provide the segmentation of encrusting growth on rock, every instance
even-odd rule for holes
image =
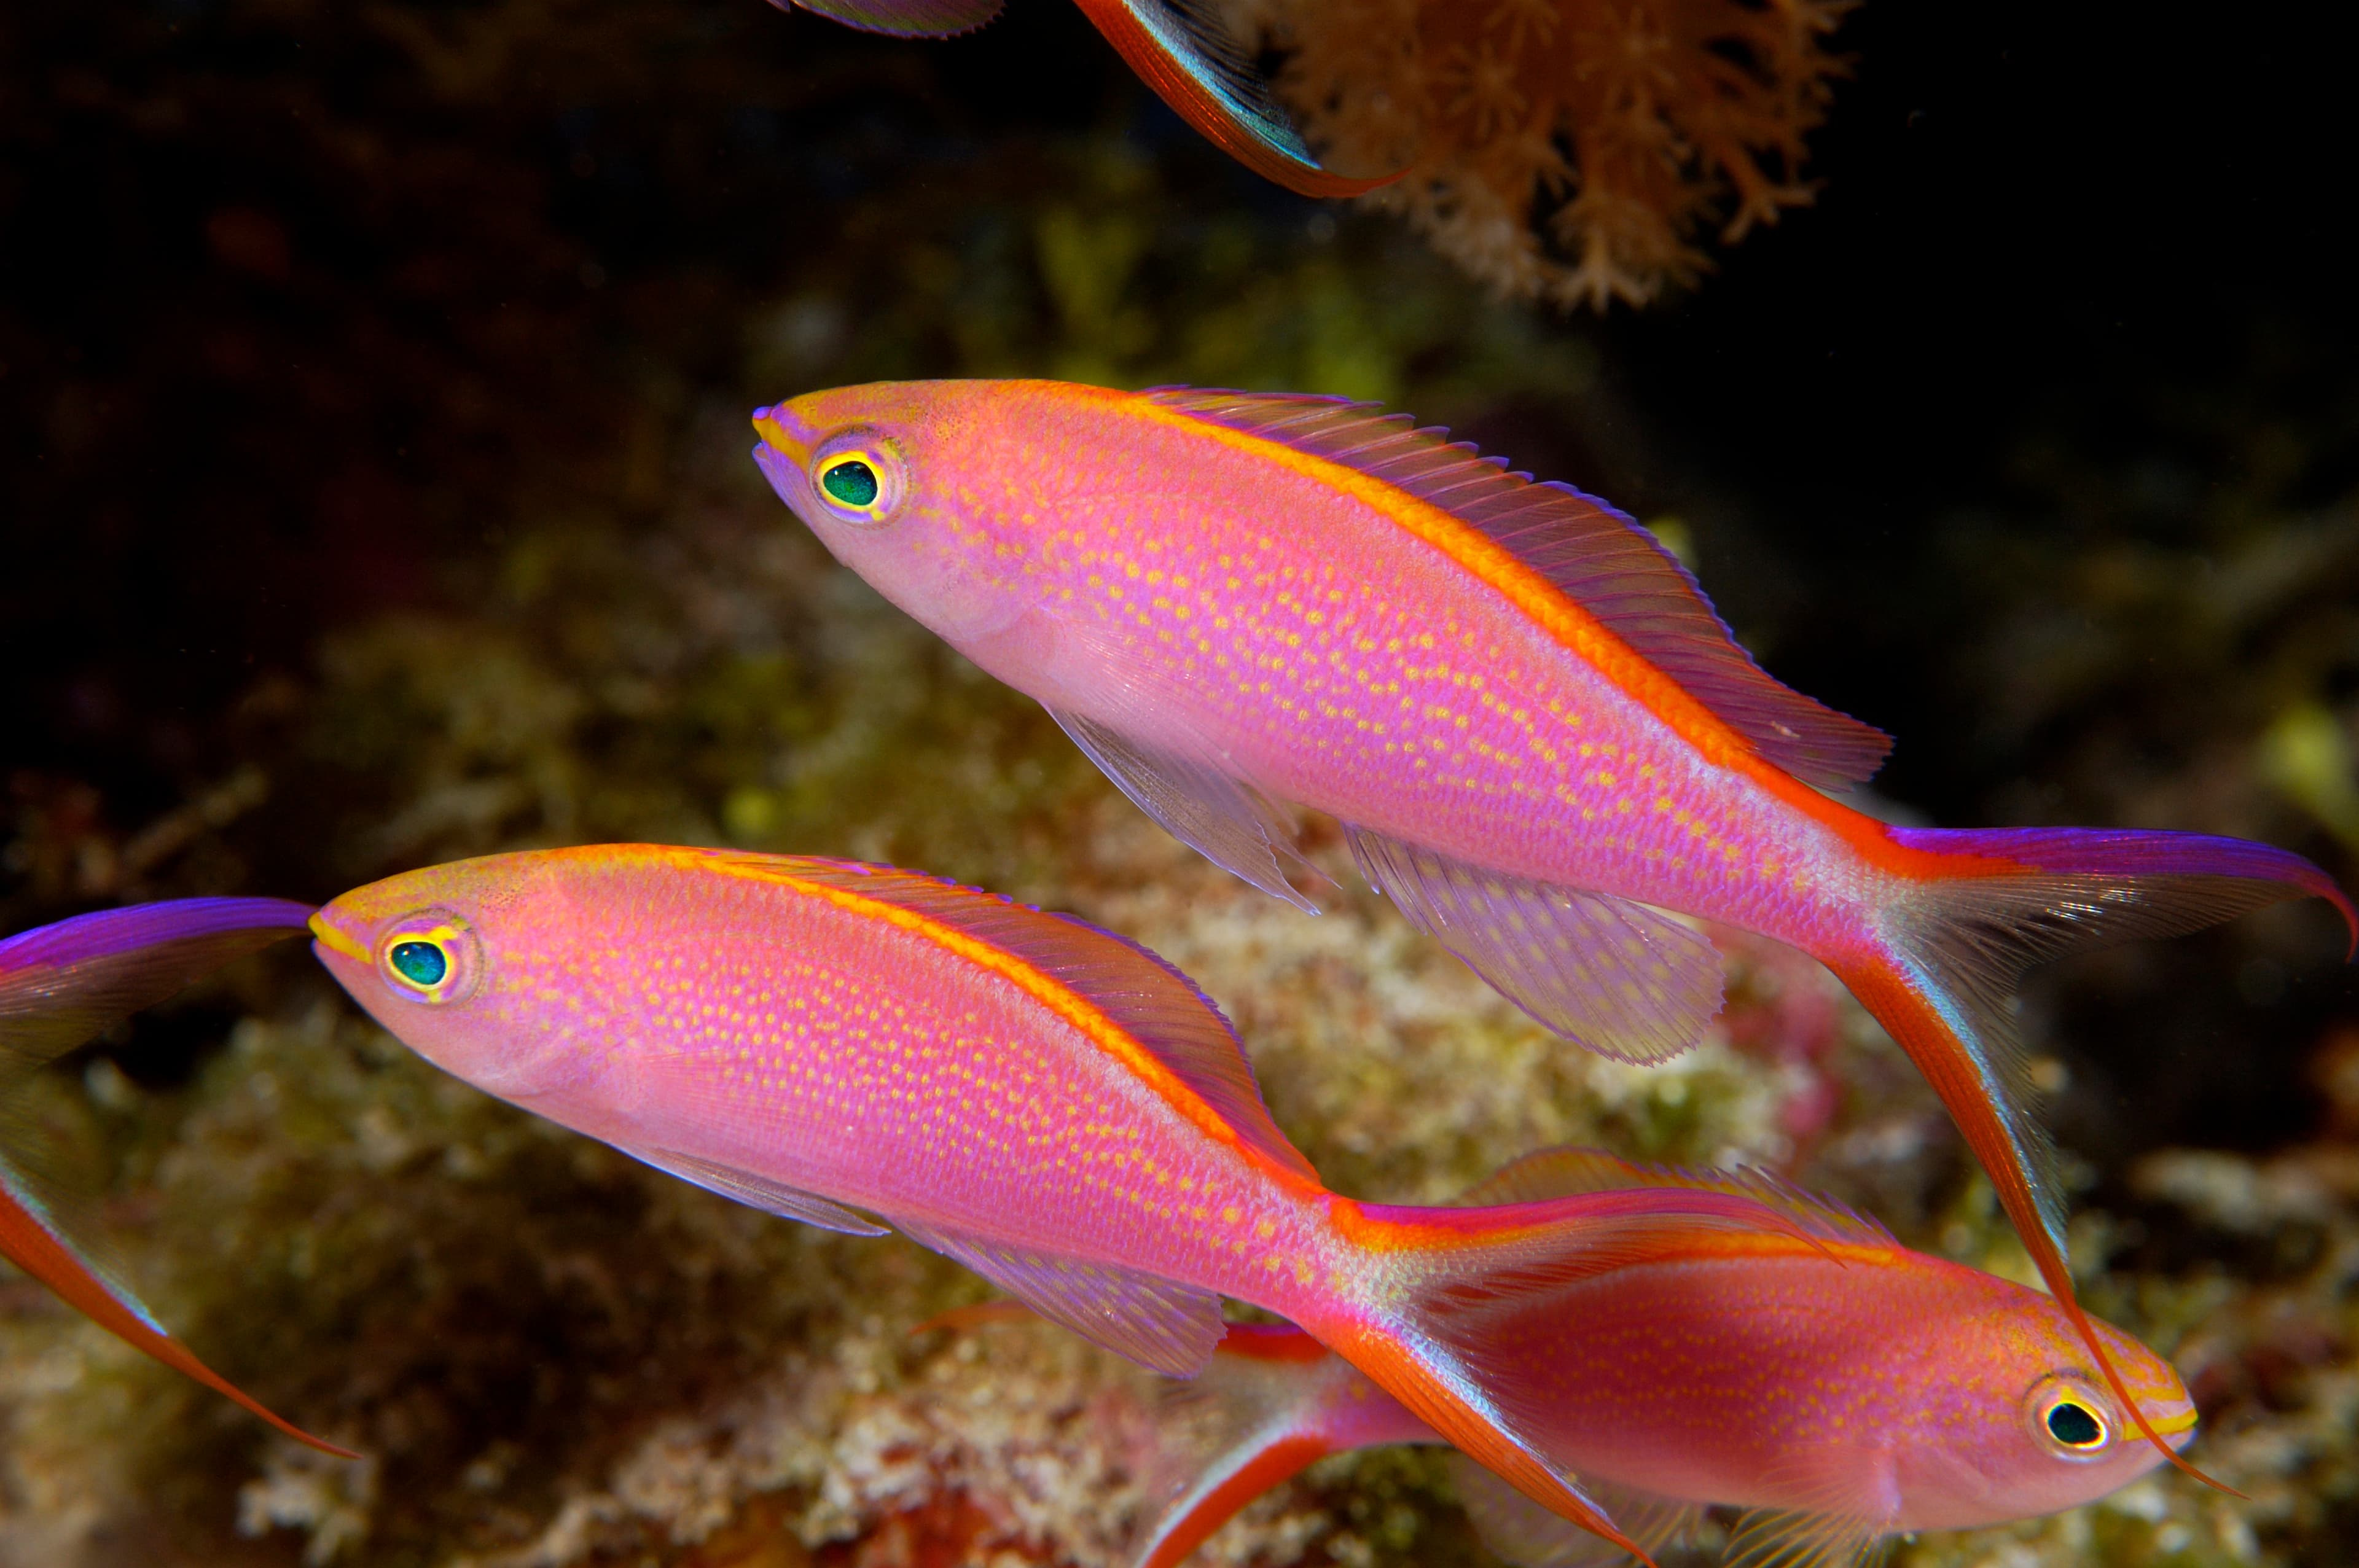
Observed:
[[[1825,42],[1850,5],[1843,0],[1231,0],[1236,28],[1284,55],[1279,87],[1325,160],[1338,168],[1408,167],[1407,177],[1363,199],[1407,216],[1445,255],[1508,295],[1603,309],[1614,298],[1640,306],[1711,266],[1698,236],[1715,223],[1725,244],[1813,198],[1798,173],[1843,65]]]

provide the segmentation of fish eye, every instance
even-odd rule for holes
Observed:
[[[2106,1423],[2099,1413],[2075,1400],[2067,1397],[2060,1399],[2050,1406],[2044,1419],[2044,1424],[2051,1436],[2059,1443],[2076,1451],[2084,1451],[2102,1446],[2108,1437]]]
[[[480,943],[464,921],[446,910],[424,911],[395,922],[378,939],[376,959],[378,970],[393,992],[414,1000],[440,1005],[464,1000],[475,990],[483,969]]]
[[[820,500],[839,520],[864,525],[875,525],[887,521],[900,502],[902,465],[895,447],[869,430],[853,430],[842,433],[821,445],[809,469]]]
[[[821,478],[821,488],[833,499],[848,507],[864,508],[873,505],[881,489],[873,468],[859,457],[847,456],[836,460],[823,469]]]
[[[2109,1448],[2114,1428],[2102,1399],[2076,1377],[2060,1374],[2043,1379],[2034,1390],[2027,1410],[2039,1437],[2059,1455],[2077,1458],[2093,1456]]]

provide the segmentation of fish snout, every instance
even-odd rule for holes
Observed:
[[[2145,1415],[2158,1435],[2163,1437],[2174,1452],[2181,1451],[2192,1441],[2199,1420],[2199,1413],[2191,1399],[2182,1397],[2172,1399],[2149,1399],[2142,1401]]]
[[[339,919],[334,909],[330,907],[319,910],[310,916],[309,926],[318,944],[329,952],[363,965],[370,965],[374,961],[364,932],[355,932],[345,920]]]
[[[775,453],[799,470],[807,463],[820,436],[816,429],[786,403],[756,410],[752,424],[764,443],[765,456]]]

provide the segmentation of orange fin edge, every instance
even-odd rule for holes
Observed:
[[[1589,1499],[1526,1449],[1515,1444],[1497,1425],[1386,1333],[1363,1326],[1327,1342],[1442,1439],[1543,1507],[1628,1552],[1647,1568],[1659,1568],[1653,1557]]]
[[[46,1227],[14,1195],[0,1191],[0,1252],[97,1325],[150,1357],[227,1398],[288,1436],[329,1454],[351,1460],[360,1454],[313,1434],[280,1416],[228,1380],[120,1299],[63,1241]]]
[[[2132,1395],[2077,1296],[2068,1263],[2049,1235],[2028,1180],[1970,1061],[1939,1017],[1914,991],[1872,965],[1837,967],[1836,973],[1911,1056],[1946,1107],[1991,1181],[1996,1196],[2047,1286],[2091,1354],[2105,1384],[2141,1433],[2172,1466],[2205,1486],[2241,1499],[2247,1496],[2186,1460],[2154,1427]]]

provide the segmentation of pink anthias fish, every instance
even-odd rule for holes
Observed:
[[[1799,1234],[1723,1231],[1496,1308],[1484,1354],[1516,1396],[1549,1458],[1568,1472],[1647,1551],[1684,1542],[1707,1505],[1748,1509],[1729,1543],[1730,1559],[1796,1568],[1843,1568],[1870,1556],[1882,1536],[1919,1530],[1976,1528],[2052,1512],[2102,1498],[2161,1462],[2121,1416],[2067,1317],[2050,1297],[1978,1271],[1904,1249],[1876,1225],[1763,1175],[1655,1170],[1587,1150],[1556,1150],[1518,1160],[1467,1195],[1467,1202],[1498,1203],[1626,1188],[1696,1186],[1763,1199],[1798,1219]],[[1147,1471],[1167,1500],[1136,1556],[1136,1568],[1171,1568],[1249,1501],[1320,1458],[1360,1447],[1443,1440],[1354,1368],[1291,1326],[1233,1325],[1205,1374],[1169,1395]],[[1480,1530],[1508,1561],[1558,1568],[1617,1553],[1465,1465],[1460,1489]],[[2100,1326],[2152,1425],[2177,1445],[2191,1438],[2197,1412],[2173,1368],[2134,1338]],[[989,1306],[944,1314],[944,1327],[1006,1315]]]
[[[1432,429],[1338,398],[1171,389],[1132,394],[1051,382],[878,383],[812,394],[756,412],[756,460],[778,493],[842,563],[988,672],[1041,702],[1125,793],[1177,836],[1255,885],[1310,910],[1282,802],[1337,817],[1364,871],[1406,914],[1546,1026],[1610,1057],[1656,1062],[1695,1044],[1721,1004],[1721,963],[1707,938],[1664,911],[1723,922],[1788,942],[1831,968],[1911,1054],[1959,1123],[2038,1268],[2124,1404],[2130,1401],[2072,1292],[2053,1150],[2035,1119],[2008,996],[2024,967],[2095,940],[2185,932],[2304,893],[2331,899],[2359,937],[2359,914],[2325,872],[2293,854],[2241,840],[2174,833],[2062,828],[1953,831],[1888,827],[1821,793],[1866,780],[1889,749],[1886,736],[1777,683],[1734,641],[1688,573],[1628,516],[1561,483],[1537,483]]]
[[[1363,1204],[1329,1192],[1269,1118],[1234,1033],[1218,1010],[1182,976],[1140,948],[1089,925],[922,876],[833,861],[660,847],[615,846],[502,855],[412,872],[342,895],[313,918],[316,954],[364,1010],[419,1054],[467,1082],[698,1184],[789,1218],[863,1236],[896,1229],[982,1273],[1042,1314],[1156,1370],[1184,1377],[1201,1370],[1224,1333],[1219,1297],[1233,1296],[1295,1321],[1448,1439],[1557,1515],[1636,1550],[1549,1453],[1545,1425],[1496,1354],[1495,1337],[1522,1302],[1538,1311],[1571,1283],[1638,1258],[1675,1256],[1720,1233],[1810,1234],[1784,1207],[1746,1193],[1680,1186],[1604,1190],[1479,1207],[1419,1208]]]
[[[310,907],[270,898],[212,898],[96,912],[0,940],[0,1094],[22,1085],[28,1076],[138,1010],[162,1000],[231,960],[306,928]],[[71,1235],[72,1195],[47,1188],[32,1171],[0,1157],[0,1253],[115,1336],[225,1396],[291,1437],[331,1454],[350,1457],[350,1452],[291,1424],[212,1370],[167,1331],[145,1304]]]
[[[1307,196],[1344,197],[1361,194],[1398,178],[1398,172],[1369,179],[1341,175],[1321,164],[1223,25],[1216,5],[1201,0],[1075,0],[1083,13],[1144,81],[1197,131],[1255,173]],[[979,28],[997,17],[1005,0],[770,0],[781,9],[804,9],[866,31],[906,37],[944,38]]]

